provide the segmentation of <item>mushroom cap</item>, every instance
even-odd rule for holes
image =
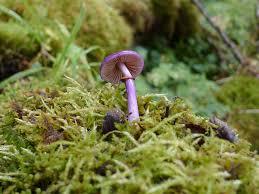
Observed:
[[[119,68],[116,64],[123,63],[124,63],[126,67],[127,67],[133,78],[135,78],[142,72],[144,65],[144,61],[142,57],[136,52],[135,51],[125,50],[126,51],[122,51],[114,53],[106,57],[103,61],[100,68],[100,74],[102,79],[104,80],[115,84],[120,82],[123,76],[123,75]]]

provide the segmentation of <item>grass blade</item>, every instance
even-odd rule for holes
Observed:
[[[69,48],[75,39],[77,34],[79,31],[82,25],[83,21],[85,17],[85,11],[84,6],[81,6],[80,11],[79,17],[78,17],[74,26],[72,30],[71,35],[67,38],[64,49],[62,51],[58,57],[54,65],[53,72],[55,80],[55,81],[59,81],[58,80],[64,73],[63,63],[66,61],[66,57],[69,50]]]

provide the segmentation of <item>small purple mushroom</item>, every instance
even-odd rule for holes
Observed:
[[[102,79],[106,81],[110,82],[114,84],[120,83],[121,81],[125,81],[127,95],[128,101],[128,114],[129,112],[128,120],[131,121],[138,120],[139,118],[139,114],[136,93],[136,91],[134,83],[134,79],[142,72],[144,65],[144,61],[142,57],[137,53],[133,51],[131,51],[125,50],[127,51],[123,51],[117,52],[106,57],[102,63],[100,69],[100,74]]]

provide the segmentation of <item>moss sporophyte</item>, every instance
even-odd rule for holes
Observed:
[[[115,84],[120,82],[123,81],[125,82],[128,101],[128,118],[129,122],[139,120],[139,113],[137,101],[136,91],[134,83],[134,79],[142,72],[144,65],[144,61],[142,57],[137,53],[134,51],[125,50],[127,51],[123,51],[117,52],[106,57],[102,63],[100,69],[100,73],[103,80],[110,82]]]

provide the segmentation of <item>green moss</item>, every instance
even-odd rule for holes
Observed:
[[[64,1],[43,1],[41,0],[16,3],[7,0],[3,0],[3,4],[13,10],[18,10],[19,14],[25,19],[36,25],[43,24],[45,28],[57,29],[57,23],[64,24],[66,29],[71,30],[77,18],[78,18],[81,5],[85,5],[86,13],[86,17],[84,22],[78,35],[77,42],[81,47],[87,48],[94,45],[100,46],[106,54],[131,47],[132,41],[132,32],[130,28],[119,14],[103,0],[87,0],[81,1],[82,0],[71,1],[68,0]],[[97,53],[100,57],[101,53]]]
[[[259,99],[259,89],[258,87],[259,81],[258,79],[254,77],[242,76],[236,76],[230,81],[225,84],[220,92],[220,99],[222,99],[225,103],[229,105],[233,108],[240,108],[247,109],[258,108],[259,104],[258,97]]]
[[[46,19],[39,14],[34,14],[39,12],[37,12],[32,5],[28,5],[25,1],[14,1],[2,0],[1,5],[5,11],[0,13],[0,64],[1,68],[0,75],[0,79],[5,78],[17,72],[25,69],[29,67],[32,60],[37,60],[41,61],[41,59],[46,60],[46,55],[55,55],[63,46],[63,42],[64,38],[61,34],[56,24]],[[47,65],[51,61],[48,59]]]
[[[181,2],[181,6],[180,6],[178,18],[175,25],[176,26],[175,31],[176,37],[179,38],[185,39],[189,37],[190,36],[192,36],[200,31],[200,25],[199,21],[200,17],[199,13],[196,7],[188,0],[182,0]]]
[[[139,1],[133,0],[129,1],[109,0],[93,0],[59,1],[45,1],[41,0],[33,1],[19,1],[1,0],[1,3],[21,16],[24,20],[28,22],[42,40],[39,42],[44,42],[44,45],[53,53],[62,46],[62,40],[66,28],[71,30],[79,13],[81,3],[85,4],[86,14],[86,18],[78,35],[77,44],[85,48],[95,45],[100,46],[103,51],[107,54],[120,50],[128,48],[132,45],[134,31],[137,39],[137,41],[145,39],[151,35],[177,39],[185,38],[196,33],[199,29],[199,15],[196,10],[189,1],[183,0],[168,0],[164,1],[148,0],[143,0]],[[2,21],[13,21],[14,19],[2,13],[0,17]],[[100,58],[105,53],[98,51],[94,54]],[[60,24],[64,24],[63,28]]]
[[[79,1],[81,0],[72,1],[66,0],[68,1],[53,1],[47,2],[48,10],[48,16],[51,18],[56,19],[62,23],[67,25],[69,29],[71,29],[77,16],[82,2],[85,4],[86,14],[85,21],[79,34],[77,39],[78,44],[86,48],[90,46],[96,45],[101,47],[107,54],[130,47],[132,42],[132,33],[130,28],[114,9],[110,6],[103,0],[89,0]]]
[[[154,14],[152,10],[152,5],[150,0],[108,0],[109,3],[111,3],[113,7],[119,11],[120,15],[122,15],[130,25],[133,29],[136,34],[145,33],[149,31],[152,27],[154,23]]]
[[[5,23],[4,22],[0,22],[0,52],[2,53],[6,51],[7,50],[11,50],[16,53],[20,53],[27,56],[33,56],[39,49],[39,45],[36,41],[36,40],[32,38],[30,32],[25,28],[23,26],[13,22],[9,22]]]
[[[185,38],[198,32],[200,28],[199,19],[199,14],[197,10],[192,4],[190,1],[186,0],[166,0],[162,1],[158,0],[151,0],[156,19],[157,26],[159,30],[159,33],[164,32],[167,37],[172,38]]]
[[[177,1],[171,0],[160,1],[158,0],[152,0],[152,3],[155,15],[156,15],[156,19],[158,24],[161,24],[160,29],[170,37],[172,37],[176,27],[175,24],[177,20],[179,13],[178,11],[181,5],[180,0],[175,0]]]
[[[232,110],[229,116],[229,122],[235,127],[252,143],[254,148],[259,149],[259,144],[258,140],[259,136],[259,127],[258,129],[259,116],[258,112],[254,111],[259,109],[259,89],[258,84],[259,86],[259,81],[257,78],[245,76],[238,76],[233,78],[230,82],[226,83],[219,92],[218,96],[221,101],[229,106]]]
[[[17,92],[10,108],[1,111],[0,131],[3,135],[4,126],[12,126],[12,130],[18,135],[13,137],[21,138],[25,141],[23,145],[6,136],[0,136],[0,153],[1,157],[0,165],[7,168],[1,169],[0,186],[4,192],[35,193],[163,193],[258,193],[258,161],[255,154],[249,151],[249,144],[242,140],[235,144],[216,138],[213,134],[212,130],[214,126],[205,119],[194,115],[181,99],[169,101],[164,97],[160,97],[156,101],[152,95],[138,97],[141,119],[138,124],[117,124],[118,131],[114,131],[106,135],[101,134],[103,118],[110,109],[119,108],[126,113],[126,100],[124,96],[124,87],[114,87],[109,84],[94,89],[88,90],[77,84],[70,83],[65,87],[55,87],[51,89],[25,90]],[[185,126],[191,124],[205,129],[206,134],[192,134],[190,129]],[[1,102],[1,107],[11,103],[5,100]]]
[[[190,1],[186,0],[125,0],[105,0],[109,3],[123,16],[133,29],[136,35],[137,41],[146,40],[150,35],[155,36],[163,36],[170,40],[172,39],[181,39],[186,38],[195,34],[200,30],[199,18],[199,14],[197,10]]]

